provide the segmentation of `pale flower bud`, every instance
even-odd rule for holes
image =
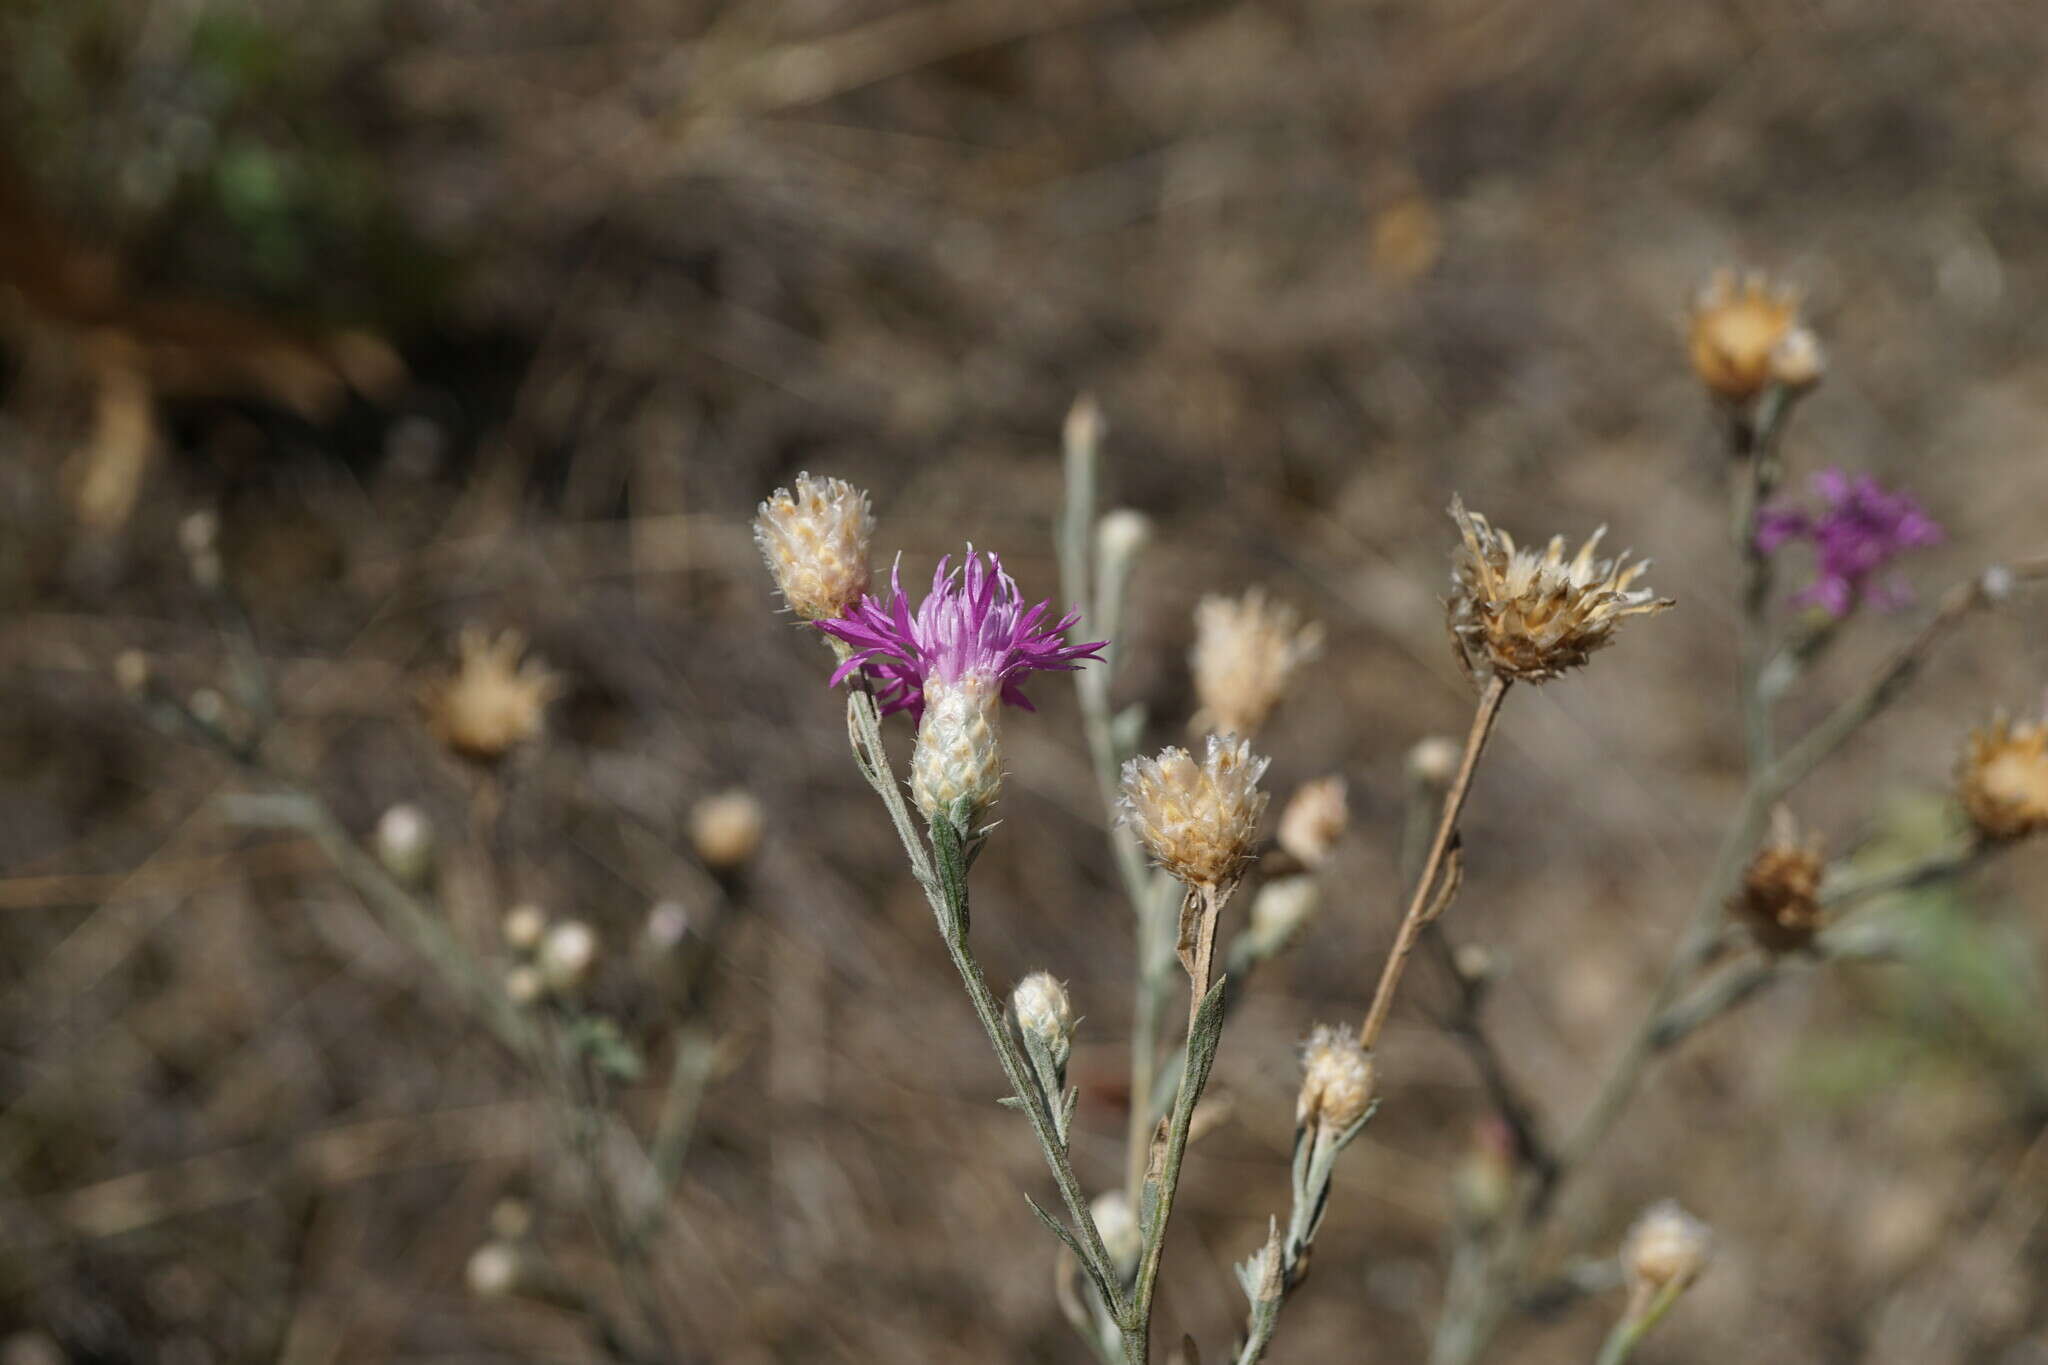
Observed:
[[[529,952],[538,946],[547,928],[548,918],[542,907],[532,903],[524,903],[516,906],[505,915],[501,924],[501,934],[507,946],[518,952]]]
[[[1141,553],[1151,540],[1153,525],[1151,518],[1136,510],[1125,508],[1113,510],[1103,515],[1096,528],[1098,558],[1104,564],[1127,563]]]
[[[514,1006],[523,1009],[536,1004],[546,992],[546,985],[538,969],[529,963],[520,963],[506,973],[503,984],[506,996]]]
[[[683,943],[691,928],[691,919],[686,907],[674,901],[664,901],[653,906],[648,913],[642,932],[642,939],[647,951],[659,956],[672,952]]]
[[[594,964],[599,950],[595,931],[583,921],[565,920],[549,928],[538,949],[535,964],[547,988],[555,994],[571,993],[583,984]]]
[[[1297,668],[1320,653],[1322,630],[1318,623],[1303,624],[1299,613],[1289,605],[1269,602],[1261,588],[1253,587],[1242,598],[1204,597],[1195,610],[1196,640],[1189,659],[1199,707],[1195,720],[1196,731],[1249,736],[1256,732],[1285,693]]]
[[[1048,973],[1041,971],[1026,976],[1013,990],[1012,1004],[1020,1031],[1039,1040],[1056,1058],[1063,1059],[1073,1029],[1074,1019],[1070,999],[1063,985]]]
[[[372,836],[373,850],[379,862],[393,878],[408,886],[421,886],[431,875],[435,859],[435,843],[433,827],[424,812],[416,805],[401,803],[388,808],[379,819]]]
[[[515,1242],[523,1239],[531,1232],[534,1221],[532,1207],[525,1200],[514,1197],[505,1197],[494,1203],[489,1216],[489,1225],[496,1238]]]
[[[1136,1264],[1143,1247],[1141,1230],[1128,1199],[1122,1191],[1110,1191],[1097,1196],[1091,1203],[1091,1214],[1112,1261],[1127,1274]]]
[[[1415,743],[1408,752],[1405,765],[1408,778],[1417,784],[1432,787],[1447,787],[1453,779],[1462,756],[1462,751],[1457,741],[1445,736],[1429,736]]]
[[[1320,910],[1322,891],[1316,879],[1306,874],[1279,878],[1262,883],[1253,898],[1249,918],[1249,934],[1253,951],[1261,958],[1270,957],[1285,949]]]
[[[1799,326],[1789,331],[1773,346],[1770,356],[1770,372],[1774,381],[1788,389],[1804,390],[1818,383],[1825,375],[1827,364],[1825,352],[1815,333],[1807,327]]]
[[[1184,749],[1170,746],[1154,758],[1133,758],[1124,764],[1121,785],[1121,819],[1135,830],[1154,860],[1172,875],[1192,886],[1213,888],[1235,884],[1252,854],[1257,828],[1269,798],[1257,785],[1270,760],[1253,756],[1247,741],[1210,735],[1200,764]]]
[[[1323,867],[1348,826],[1349,816],[1345,780],[1333,774],[1307,783],[1298,788],[1283,810],[1278,826],[1277,837],[1281,848],[1311,869]]]
[[[129,649],[121,652],[116,658],[114,664],[114,675],[116,683],[123,694],[131,699],[140,698],[148,687],[152,670],[148,655],[139,649]]]
[[[925,710],[918,731],[911,764],[911,790],[917,805],[929,821],[964,798],[970,803],[965,828],[969,835],[978,830],[1000,791],[1002,774],[998,722],[1001,685],[991,676],[970,672],[951,683],[935,674],[924,685]]]
[[[1312,1031],[1302,1051],[1303,1080],[1297,1102],[1297,1126],[1317,1125],[1340,1133],[1362,1118],[1374,1097],[1375,1069],[1371,1054],[1361,1047],[1353,1031],[1321,1024]]]
[[[867,494],[836,478],[814,478],[805,472],[796,478],[793,491],[780,488],[760,504],[754,526],[755,540],[788,607],[806,620],[837,618],[861,599],[869,584],[869,544],[875,525]]]
[[[1644,1300],[1674,1283],[1680,1290],[1692,1283],[1704,1269],[1712,1253],[1712,1234],[1704,1223],[1685,1212],[1675,1201],[1666,1199],[1651,1206],[1639,1218],[1626,1236],[1621,1255],[1622,1265],[1636,1296]]]
[[[521,1257],[517,1248],[505,1241],[493,1240],[484,1243],[473,1252],[465,1266],[465,1280],[471,1295],[481,1299],[494,1299],[509,1296],[518,1290],[522,1273]]]
[[[747,791],[734,790],[704,798],[693,806],[690,819],[691,839],[697,854],[707,867],[717,871],[731,870],[747,862],[758,849],[762,836],[763,814],[760,802]]]

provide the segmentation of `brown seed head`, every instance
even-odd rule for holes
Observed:
[[[1195,609],[1196,640],[1189,657],[1199,708],[1193,724],[1197,732],[1250,736],[1256,733],[1285,693],[1295,671],[1319,652],[1323,633],[1319,623],[1304,624],[1293,606],[1269,601],[1262,589],[1253,587],[1240,598],[1205,596]]]
[[[1627,552],[1609,561],[1594,558],[1604,527],[1597,531],[1568,561],[1563,538],[1554,536],[1543,553],[1516,547],[1512,538],[1454,498],[1450,511],[1462,535],[1454,555],[1453,586],[1447,605],[1448,621],[1466,669],[1475,674],[1495,673],[1513,680],[1540,684],[1586,662],[1593,652],[1610,644],[1617,624],[1626,617],[1663,611],[1674,603],[1632,585],[1649,561],[1626,564]]]
[[[2048,829],[2048,718],[2016,723],[2001,713],[1985,726],[1973,731],[1957,767],[1956,791],[1967,816],[1982,834],[1996,840],[2018,839]]]
[[[1773,811],[1771,836],[1750,861],[1730,908],[1749,929],[1761,947],[1772,953],[1784,953],[1808,947],[1826,920],[1818,895],[1825,873],[1824,845],[1816,832],[1803,835],[1789,810],[1781,805]]]
[[[1315,1123],[1335,1132],[1342,1132],[1363,1117],[1373,1097],[1375,1070],[1371,1054],[1361,1047],[1353,1030],[1318,1024],[1304,1045],[1301,1059],[1303,1079],[1297,1102],[1297,1125],[1303,1128]]]
[[[523,635],[510,629],[493,639],[476,627],[464,628],[457,640],[458,664],[453,674],[425,689],[430,728],[443,745],[461,756],[481,762],[494,762],[519,745],[537,738],[543,732],[546,706],[563,692],[561,679],[536,658],[521,660],[526,648]]]
[[[1689,327],[1689,355],[1695,374],[1712,395],[1729,403],[1747,403],[1774,382],[1800,387],[1818,380],[1823,365],[1817,340],[1800,322],[1800,299],[1794,290],[1773,287],[1762,274],[1751,273],[1738,281],[1733,271],[1718,271],[1694,298]]]
[[[788,607],[806,620],[836,618],[859,601],[869,585],[869,545],[875,525],[867,494],[836,478],[815,478],[805,473],[796,478],[793,489],[778,489],[760,505],[754,524],[755,540]]]
[[[1320,868],[1327,862],[1349,824],[1346,783],[1342,776],[1331,775],[1305,783],[1297,789],[1284,808],[1278,824],[1277,839],[1282,849],[1310,869]]]
[[[1643,1298],[1674,1283],[1682,1288],[1693,1282],[1707,1265],[1712,1253],[1712,1234],[1705,1224],[1685,1212],[1674,1200],[1662,1200],[1645,1211],[1627,1233],[1621,1255],[1622,1265],[1633,1289]]]
[[[1253,756],[1247,741],[1210,735],[1200,763],[1186,749],[1167,747],[1154,758],[1133,758],[1124,764],[1121,786],[1121,819],[1135,830],[1157,864],[1190,886],[1216,888],[1235,884],[1252,856],[1257,827],[1269,798],[1257,785],[1270,760]]]

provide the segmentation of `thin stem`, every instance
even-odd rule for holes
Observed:
[[[1372,1050],[1391,1010],[1393,995],[1424,924],[1428,921],[1435,887],[1455,838],[1457,824],[1480,758],[1490,736],[1509,685],[1507,678],[1496,673],[1488,680],[1478,702],[1459,768],[1445,795],[1442,814],[1365,1019],[1360,1032],[1361,1047]]]
[[[1731,413],[1726,424],[1728,450],[1733,464],[1730,535],[1742,574],[1740,625],[1740,682],[1746,755],[1751,773],[1770,763],[1774,748],[1770,698],[1761,682],[1771,655],[1768,613],[1773,563],[1756,541],[1756,515],[1775,489],[1781,470],[1775,444],[1791,405],[1786,390],[1775,386],[1762,396],[1754,413]]]

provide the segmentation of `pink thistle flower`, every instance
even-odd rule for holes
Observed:
[[[905,710],[922,720],[928,683],[953,688],[968,680],[1000,689],[1001,702],[1027,710],[1034,709],[1021,691],[1021,683],[1035,671],[1071,671],[1095,657],[1109,642],[1066,644],[1063,634],[1079,621],[1078,608],[1048,624],[1049,600],[1026,608],[1019,588],[992,551],[978,557],[970,545],[964,562],[956,569],[949,556],[939,561],[930,592],[913,615],[900,583],[900,559],[891,572],[891,596],[886,603],[866,594],[840,618],[818,620],[815,625],[853,650],[831,677],[832,686],[861,671],[873,681],[884,714]]]
[[[1846,617],[1864,599],[1885,610],[1911,599],[1903,582],[1873,580],[1898,556],[1909,550],[1939,543],[1945,537],[1941,526],[1907,493],[1887,490],[1868,474],[1852,476],[1837,467],[1814,474],[1811,487],[1825,506],[1817,514],[1780,504],[1762,510],[1757,519],[1754,542],[1761,553],[1770,554],[1793,540],[1809,540],[1815,548],[1815,580],[1792,598],[1795,603],[1820,607],[1836,618]]]

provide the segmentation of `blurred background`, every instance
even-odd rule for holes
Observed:
[[[878,551],[918,578],[965,541],[999,550],[1031,597],[1054,595],[1061,417],[1082,389],[1106,410],[1105,499],[1155,519],[1119,661],[1118,701],[1146,706],[1148,747],[1185,736],[1192,604],[1257,583],[1326,625],[1327,646],[1265,733],[1276,791],[1334,770],[1350,780],[1354,822],[1305,941],[1247,982],[1216,1067],[1222,1121],[1192,1149],[1164,1287],[1164,1320],[1220,1353],[1243,1313],[1231,1272],[1285,1205],[1296,1043],[1312,1023],[1358,1018],[1394,923],[1406,749],[1466,722],[1471,701],[1441,624],[1453,491],[1521,536],[1611,528],[1679,603],[1563,684],[1516,693],[1470,809],[1459,930],[1504,965],[1487,1020],[1547,1126],[1566,1128],[1643,1006],[1742,783],[1722,452],[1683,351],[1686,298],[1714,267],[1759,265],[1801,285],[1833,366],[1788,435],[1789,488],[1829,463],[1870,471],[1919,495],[1950,534],[1909,566],[1922,603],[1987,562],[2047,548],[2048,18],[2026,3],[1499,0],[753,0],[11,0],[0,28],[0,1331],[4,1363],[607,1359],[597,1318],[629,1309],[530,1076],[299,831],[249,828],[229,798],[265,788],[124,697],[115,662],[238,726],[233,684],[253,642],[277,687],[265,761],[302,777],[359,836],[402,801],[434,822],[454,931],[488,963],[504,908],[531,901],[597,930],[594,998],[646,1064],[618,1068],[616,1112],[653,1129],[677,1042],[635,959],[655,904],[680,905],[703,969],[690,994],[709,1079],[648,1262],[678,1360],[1076,1361],[1053,1301],[1050,1246],[1018,1196],[1046,1183],[880,809],[849,761],[825,653],[776,608],[746,525],[758,500],[805,468],[873,491]],[[1966,881],[1899,900],[1929,948],[1911,964],[1798,974],[1662,1067],[1576,1191],[1560,1255],[1605,1255],[1647,1201],[1674,1195],[1718,1230],[1719,1259],[1639,1359],[2030,1365],[2048,1363],[2048,1016],[2042,1008],[2043,854],[2027,847]],[[1472,1160],[1485,1094],[1438,1019],[1452,992],[1421,962],[1382,1047],[1388,1105],[1345,1162],[1312,1279],[1289,1305],[1271,1361],[1419,1361],[1443,1292],[1453,1178]],[[976,944],[998,986],[1041,966],[1067,980],[1081,1015],[1076,1162],[1092,1185],[1119,1173],[1131,941],[1068,684],[1045,677],[1008,731],[1004,823],[977,871]],[[1974,622],[1794,804],[1839,849],[1925,846],[1952,820],[1944,790],[1963,733],[1994,707],[2032,708],[2048,676],[2039,600]],[[518,628],[561,682],[545,736],[487,775],[440,751],[419,705],[465,627]],[[1910,635],[1916,608],[1863,616],[1783,715],[1806,725]],[[1493,1359],[1587,1361],[1619,1306],[1613,1292],[1517,1318]],[[511,1230],[592,1297],[473,1295],[471,1254]],[[687,832],[697,802],[736,789],[761,803],[763,837],[742,868],[710,868]],[[191,571],[216,554],[237,613]]]

